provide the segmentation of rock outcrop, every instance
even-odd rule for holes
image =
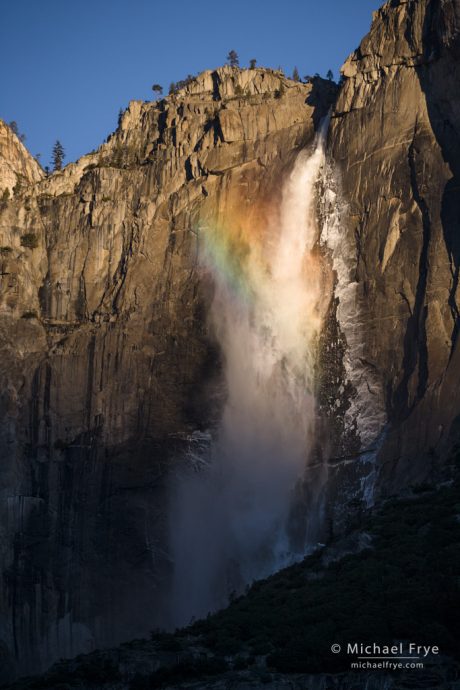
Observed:
[[[14,194],[15,188],[18,192],[22,186],[32,184],[40,181],[44,177],[44,173],[39,164],[29,153],[17,135],[4,122],[0,120],[0,194],[5,200]]]
[[[369,401],[383,411],[380,427],[383,433],[377,456],[377,492],[393,493],[405,485],[440,476],[440,468],[452,446],[459,441],[460,392],[457,384],[460,372],[460,346],[458,341],[459,305],[458,281],[460,254],[459,234],[460,208],[460,96],[456,87],[460,73],[460,4],[455,0],[390,0],[374,16],[371,30],[341,69],[344,79],[332,118],[328,148],[340,180],[342,199],[341,227],[354,260],[349,264],[349,279],[356,287],[355,332],[359,333],[359,356],[364,380],[374,380]]]
[[[197,262],[201,226],[229,215],[251,217],[253,199],[278,198],[280,177],[289,168],[298,150],[311,143],[316,127],[335,97],[335,85],[318,79],[307,85],[291,81],[268,69],[242,70],[226,67],[201,74],[176,93],[155,103],[131,102],[116,132],[96,151],[46,178],[4,125],[6,142],[0,186],[12,188],[12,171],[20,170],[28,184],[15,189],[13,200],[3,202],[0,214],[2,289],[0,294],[1,390],[0,559],[4,573],[0,585],[0,633],[3,677],[42,668],[55,659],[144,634],[163,621],[162,601],[170,567],[165,549],[167,478],[172,454],[177,454],[218,416],[218,403],[210,392],[219,369],[218,353],[207,332],[205,316],[211,289],[200,277]]]

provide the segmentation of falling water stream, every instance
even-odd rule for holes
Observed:
[[[314,375],[315,352],[320,324],[320,268],[314,249],[318,236],[315,214],[316,184],[325,161],[324,146],[327,126],[324,122],[312,150],[300,152],[284,185],[279,211],[269,224],[263,251],[250,250],[238,253],[232,244],[218,251],[211,240],[205,241],[201,257],[203,268],[212,274],[215,291],[210,317],[211,324],[224,355],[227,398],[220,426],[209,452],[209,462],[204,471],[186,473],[177,484],[172,510],[171,535],[174,562],[173,623],[180,625],[225,605],[231,592],[237,592],[254,579],[266,576],[303,555],[293,551],[287,527],[293,489],[305,470],[315,420]],[[221,267],[223,263],[232,267],[231,275]]]

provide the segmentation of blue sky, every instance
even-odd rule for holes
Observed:
[[[296,65],[301,75],[318,72],[324,76],[330,67],[337,76],[339,67],[369,29],[372,12],[382,3],[378,0],[235,0],[231,1],[179,0],[170,3],[156,0],[16,0],[2,3],[0,31],[0,58],[2,66],[2,80],[0,98],[0,117],[7,121],[16,120],[31,153],[42,153],[42,164],[48,164],[53,142],[59,137],[66,149],[66,162],[75,159],[99,145],[116,126],[118,111],[132,99],[151,100],[151,85],[158,82],[167,90],[170,82],[223,64],[229,49],[236,49],[243,67],[252,58],[256,58],[260,66],[282,67],[288,75]]]

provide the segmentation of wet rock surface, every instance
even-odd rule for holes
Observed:
[[[355,257],[352,278],[356,283],[356,298],[360,313],[355,326],[361,330],[361,357],[366,372],[379,382],[370,395],[385,411],[388,422],[385,439],[377,452],[380,492],[391,493],[412,482],[420,481],[424,476],[439,477],[445,455],[458,438],[459,393],[456,384],[459,369],[458,318],[458,224],[460,209],[460,193],[458,183],[460,112],[458,90],[460,32],[460,6],[458,2],[411,1],[389,1],[375,14],[371,30],[341,69],[345,78],[332,117],[329,145],[344,202],[342,224]]]

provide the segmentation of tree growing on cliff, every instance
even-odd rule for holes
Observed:
[[[175,94],[176,90],[176,84],[173,82],[171,82],[169,88],[169,95],[171,95]]]
[[[295,66],[293,71],[292,78],[294,81],[299,82],[300,80],[300,78],[298,70],[296,66]]]
[[[234,50],[230,50],[228,54],[227,59],[228,64],[232,67],[239,67],[239,58],[237,52]]]
[[[52,152],[52,156],[53,170],[56,171],[61,170],[65,156],[65,152],[63,147],[60,141],[56,140],[55,144],[54,144]]]
[[[250,70],[254,70],[256,66],[257,60],[255,59],[251,59],[249,65],[250,63]]]
[[[153,84],[152,86],[152,90],[154,93],[158,93],[160,96],[163,92],[163,89],[161,85],[157,84]]]
[[[195,78],[192,74],[188,74],[186,78],[184,80],[180,80],[176,83],[175,84],[175,91],[180,90],[184,88],[190,84]]]
[[[9,127],[13,133],[17,136],[22,143],[24,143],[26,139],[25,135],[19,132],[19,129],[16,121],[13,121],[9,122]]]
[[[331,69],[329,69],[326,75],[326,78],[330,81],[334,80],[333,79],[333,73]]]

